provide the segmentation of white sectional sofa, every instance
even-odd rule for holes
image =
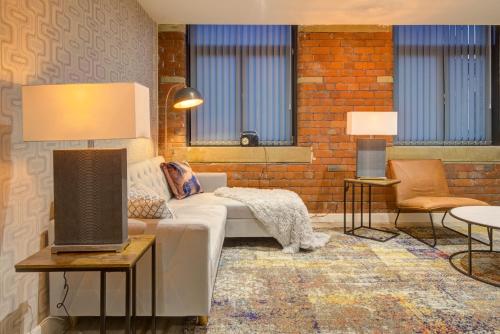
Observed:
[[[159,219],[129,220],[129,233],[156,234],[157,241],[157,316],[209,316],[212,294],[224,237],[265,237],[269,236],[260,222],[256,220],[250,210],[242,202],[214,196],[213,191],[219,187],[226,186],[227,178],[226,173],[196,173],[205,192],[181,200],[173,199],[159,165],[164,161],[161,156],[128,166],[128,182],[141,182],[153,188],[168,200],[168,205],[175,211],[176,219]],[[69,285],[69,293],[65,304],[71,316],[99,316],[99,273],[78,273],[72,272],[67,274]],[[137,265],[137,315],[150,315],[150,254],[148,253]],[[112,316],[125,315],[124,274],[118,273],[107,273],[107,314]],[[52,315],[66,315],[55,305],[61,300],[63,293],[63,281],[61,273],[50,273],[50,310]],[[53,242],[53,224],[49,232],[49,242]]]

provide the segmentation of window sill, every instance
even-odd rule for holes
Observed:
[[[456,163],[460,162],[465,163],[500,163],[500,146],[394,146],[387,148],[387,155],[388,159],[440,159],[444,162],[451,163]]]
[[[191,163],[279,163],[311,163],[312,159],[312,151],[311,147],[304,147],[290,146],[288,147],[187,147],[185,153],[185,159]]]

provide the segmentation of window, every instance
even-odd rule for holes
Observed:
[[[188,142],[192,145],[239,145],[240,132],[245,131],[256,131],[259,137],[259,144],[269,146],[294,145],[294,92],[295,62],[293,52],[295,33],[291,26],[193,25],[188,27],[188,50],[189,84],[201,92],[205,101],[196,111],[190,113],[189,121]]]
[[[485,26],[461,25],[463,26],[394,26],[395,69],[394,106],[398,113],[398,134],[395,143],[401,145],[491,145],[491,32],[489,27]]]

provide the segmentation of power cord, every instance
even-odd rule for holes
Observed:
[[[40,322],[39,326],[43,326],[45,322],[46,322],[51,319],[59,320],[59,321],[68,323],[66,327],[63,332],[63,334],[67,333],[68,331],[71,327],[71,319],[68,311],[65,305],[65,303],[69,290],[69,286],[66,275],[66,272],[63,273],[64,283],[63,289],[64,291],[64,295],[61,301],[55,305],[58,309],[62,308],[67,316],[67,319],[55,316],[49,316],[44,319]],[[30,304],[28,306],[31,316],[30,326],[29,333],[32,334],[33,332],[33,311]]]
[[[264,167],[261,172],[261,174],[259,178],[259,188],[261,188],[261,182],[263,178],[266,180],[268,180],[268,158],[267,147],[265,146],[263,146],[264,151],[265,155],[265,163]],[[265,174],[265,178],[264,176]]]
[[[58,303],[56,305],[57,310],[62,308],[66,315],[68,320],[67,328],[64,331],[65,334],[68,331],[71,326],[71,318],[65,304],[68,294],[69,290],[69,286],[68,281],[66,276],[68,272],[63,272],[64,285],[63,288],[64,294],[62,300]]]

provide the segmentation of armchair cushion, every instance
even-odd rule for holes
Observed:
[[[447,180],[444,168],[441,160],[435,159],[430,160],[389,160],[389,174],[394,178],[402,180],[396,187],[396,200],[398,204],[405,200],[423,196],[440,197],[445,197],[450,196]]]
[[[418,211],[431,211],[443,209],[444,210],[462,206],[484,206],[489,205],[482,201],[474,199],[469,198],[457,197],[432,197],[420,196],[404,200],[398,203],[398,207],[401,209],[413,210]]]
[[[396,197],[397,207],[404,210],[421,211],[447,210],[453,208],[461,206],[482,206],[489,205],[485,202],[475,199],[460,197],[453,197],[450,193],[447,182],[446,174],[441,160],[437,159],[431,159],[427,160],[389,160],[389,175],[402,181],[396,185]]]

